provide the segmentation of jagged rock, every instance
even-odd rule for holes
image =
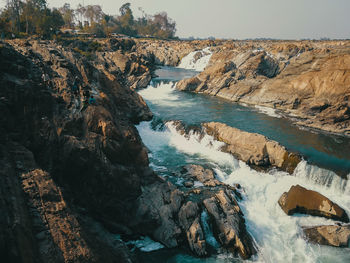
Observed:
[[[213,135],[218,140],[226,143],[226,147],[223,148],[223,150],[230,153],[239,159],[244,161],[248,164],[265,167],[274,166],[286,171],[292,173],[301,159],[298,155],[288,152],[285,147],[281,146],[278,142],[270,140],[264,136],[259,134],[246,132],[226,125],[222,123],[213,122],[202,124],[208,134]]]
[[[144,100],[124,83],[127,77],[108,71],[105,66],[110,62],[110,68],[115,67],[111,61],[97,56],[89,61],[83,56],[68,47],[62,47],[53,42],[30,40],[30,46],[20,39],[0,47],[0,99],[0,109],[3,114],[0,118],[1,151],[10,153],[8,155],[0,154],[0,162],[10,169],[8,175],[12,178],[3,185],[14,189],[13,193],[0,189],[0,198],[6,200],[6,195],[15,195],[19,204],[6,206],[5,211],[8,216],[3,222],[4,230],[0,234],[0,250],[5,261],[47,262],[66,261],[94,262],[131,261],[121,247],[117,247],[106,231],[106,235],[91,234],[93,220],[82,226],[77,218],[81,215],[74,206],[83,207],[84,218],[93,214],[97,221],[100,213],[105,218],[126,226],[134,208],[134,204],[141,193],[141,185],[157,181],[157,177],[152,173],[148,173],[148,163],[147,150],[142,143],[134,124],[153,117]],[[83,87],[96,96],[97,104],[83,107],[84,101]],[[31,154],[22,159],[11,151],[19,152],[22,146]],[[76,92],[72,92],[72,85],[76,76],[79,87]],[[46,72],[50,80],[43,84],[42,76]],[[15,224],[15,218],[23,223],[18,224],[18,228],[6,227]],[[18,182],[23,172],[23,186]],[[28,164],[30,159],[35,159],[35,165]],[[65,189],[64,195],[58,185]],[[133,73],[138,74],[136,65]],[[24,191],[27,195],[18,195]],[[24,211],[19,213],[16,207]],[[115,257],[119,252],[121,258]]]
[[[179,237],[182,232],[175,220],[175,216],[180,209],[183,199],[183,193],[177,189],[169,182],[156,182],[156,183],[143,187],[142,194],[138,199],[136,215],[135,214],[131,223],[132,227],[137,229],[141,232],[151,236],[156,240],[168,247],[171,248],[178,246]]]
[[[206,169],[203,167],[199,165],[190,164],[183,167],[183,173],[187,173],[182,176],[187,176],[193,179],[202,183],[206,186],[211,186],[222,185],[222,183],[215,178],[214,173],[211,169]]]
[[[239,253],[242,258],[247,259],[257,252],[256,251],[251,237],[245,227],[243,215],[235,199],[233,194],[226,190],[220,190],[215,196],[205,199],[203,203],[212,219],[214,227],[214,233],[217,233],[219,242],[225,247],[236,253]]]
[[[306,238],[311,242],[316,243],[322,245],[326,245],[338,247],[349,247],[350,243],[350,225],[328,225],[324,226],[319,226],[302,228]]]
[[[199,222],[201,221],[197,217],[187,232],[187,238],[189,242],[190,249],[197,255],[199,256],[203,256],[207,255],[206,248],[206,242],[204,239],[204,234],[201,226]]]
[[[349,222],[348,216],[344,210],[326,197],[317,192],[307,189],[299,185],[295,185],[290,188],[288,192],[283,193],[278,202],[284,212],[288,215],[292,215],[295,213],[300,213],[324,217],[331,219],[345,222]]]

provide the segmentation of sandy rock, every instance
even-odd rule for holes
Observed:
[[[226,143],[226,146],[223,151],[229,152],[237,158],[246,162],[247,164],[265,167],[274,166],[293,174],[293,172],[297,165],[301,161],[300,157],[293,153],[290,153],[282,146],[278,142],[270,140],[264,136],[259,134],[246,132],[226,125],[227,124],[211,122],[202,124],[208,134],[213,135],[218,140]]]
[[[337,220],[345,222],[349,222],[348,216],[344,210],[326,197],[317,192],[310,190],[305,189],[299,185],[295,185],[290,188],[288,192],[283,193],[278,202],[284,212],[288,215],[292,215],[295,213],[302,213],[317,216],[325,217],[330,219]]]
[[[307,239],[311,242],[316,243],[322,245],[326,245],[338,247],[349,247],[350,237],[350,225],[329,225],[325,226],[321,226],[309,227],[303,229],[304,234]]]

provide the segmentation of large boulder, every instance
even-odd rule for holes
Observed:
[[[326,245],[338,247],[349,247],[350,245],[350,225],[341,225],[343,226],[335,225],[326,225],[324,226],[319,226],[304,228],[303,230],[306,238],[311,242],[323,245]]]
[[[217,233],[218,240],[223,247],[240,255],[244,259],[250,258],[256,251],[251,237],[247,231],[245,226],[245,222],[240,208],[235,199],[232,191],[226,189],[222,189],[213,196],[204,200],[203,203],[209,214],[214,228],[214,233]]]
[[[341,221],[345,222],[349,222],[348,216],[344,209],[343,209],[321,194],[315,191],[309,190],[299,185],[294,185],[296,186],[292,186],[288,192],[283,193],[278,202],[284,212],[288,215],[292,215],[295,213],[300,213],[323,217],[327,218]]]
[[[264,167],[274,166],[290,173],[292,173],[301,159],[298,155],[288,152],[286,148],[275,141],[269,139],[262,135],[255,133],[251,133],[239,130],[239,129],[231,127],[223,123],[215,122],[208,123],[203,123],[202,125],[208,134],[213,135],[218,140],[226,143],[226,147],[222,149],[250,165]]]

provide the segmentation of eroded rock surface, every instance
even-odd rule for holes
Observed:
[[[349,247],[350,243],[350,225],[327,225],[323,226],[308,227],[303,229],[304,234],[307,239],[311,242],[316,243],[322,245],[326,245],[338,247]]]
[[[224,98],[232,101],[245,103],[251,105],[259,105],[281,110],[287,115],[292,115],[297,124],[309,127],[342,134],[350,135],[349,76],[350,72],[349,63],[350,56],[349,41],[331,41],[319,42],[301,41],[297,42],[275,41],[215,41],[215,47],[211,48],[213,54],[209,63],[205,70],[193,78],[183,80],[177,83],[177,89],[207,94]]]
[[[326,197],[315,191],[309,190],[299,185],[295,185],[290,188],[288,192],[283,193],[278,202],[284,212],[288,215],[292,215],[295,213],[300,213],[323,217],[331,219],[345,222],[349,222],[348,216],[344,209],[343,209],[333,202]]]
[[[273,166],[292,173],[301,159],[298,155],[288,152],[285,147],[281,145],[277,142],[269,139],[262,135],[255,133],[246,132],[226,125],[226,124],[215,122],[208,123],[203,123],[202,125],[208,134],[213,135],[218,140],[227,143],[223,150],[230,153],[239,159],[251,165],[265,167]]]

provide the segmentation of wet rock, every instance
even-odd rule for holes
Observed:
[[[183,230],[186,234],[187,241],[192,252],[193,252],[198,256],[202,257],[207,255],[206,246],[206,242],[204,238],[204,234],[202,228],[200,224],[199,216],[200,216],[198,204],[191,201],[189,201],[182,206],[180,210],[178,215],[180,224]]]
[[[187,238],[189,242],[189,246],[192,251],[197,255],[201,257],[201,256],[205,256],[207,255],[206,248],[206,242],[204,238],[204,234],[201,226],[199,222],[201,221],[197,217],[187,232]]]
[[[310,242],[315,243],[322,245],[326,245],[338,247],[349,247],[350,243],[350,225],[326,225],[326,226],[304,227],[303,230],[305,236]]]
[[[183,193],[177,189],[169,182],[156,182],[156,183],[143,187],[142,194],[138,199],[136,212],[131,222],[132,228],[136,229],[141,232],[151,236],[156,240],[168,247],[171,248],[178,246],[179,244],[178,240],[182,232],[175,219],[175,215],[179,212],[183,199]]]
[[[190,164],[183,167],[183,176],[186,176],[191,178],[202,183],[206,186],[211,186],[213,187],[218,185],[222,185],[222,183],[215,178],[213,170],[209,169],[205,169],[205,168],[199,165]]]
[[[344,210],[326,197],[317,192],[304,188],[299,185],[295,185],[290,188],[288,192],[283,193],[278,202],[283,211],[288,215],[292,215],[295,213],[300,213],[323,217],[331,219],[345,222],[349,222],[348,216]]]
[[[237,253],[244,259],[250,258],[256,251],[251,237],[247,231],[245,225],[243,215],[235,199],[233,194],[226,190],[220,190],[215,196],[205,199],[203,203],[207,210],[214,226],[214,233],[216,233],[220,244],[234,253]]]
[[[213,122],[202,124],[208,134],[213,135],[217,140],[227,143],[223,150],[230,153],[239,159],[251,165],[265,167],[273,166],[279,168],[292,174],[297,165],[302,160],[299,156],[293,153],[288,152],[285,147],[280,145],[278,142],[270,140],[264,136],[259,134],[246,132],[226,125],[222,123]]]

